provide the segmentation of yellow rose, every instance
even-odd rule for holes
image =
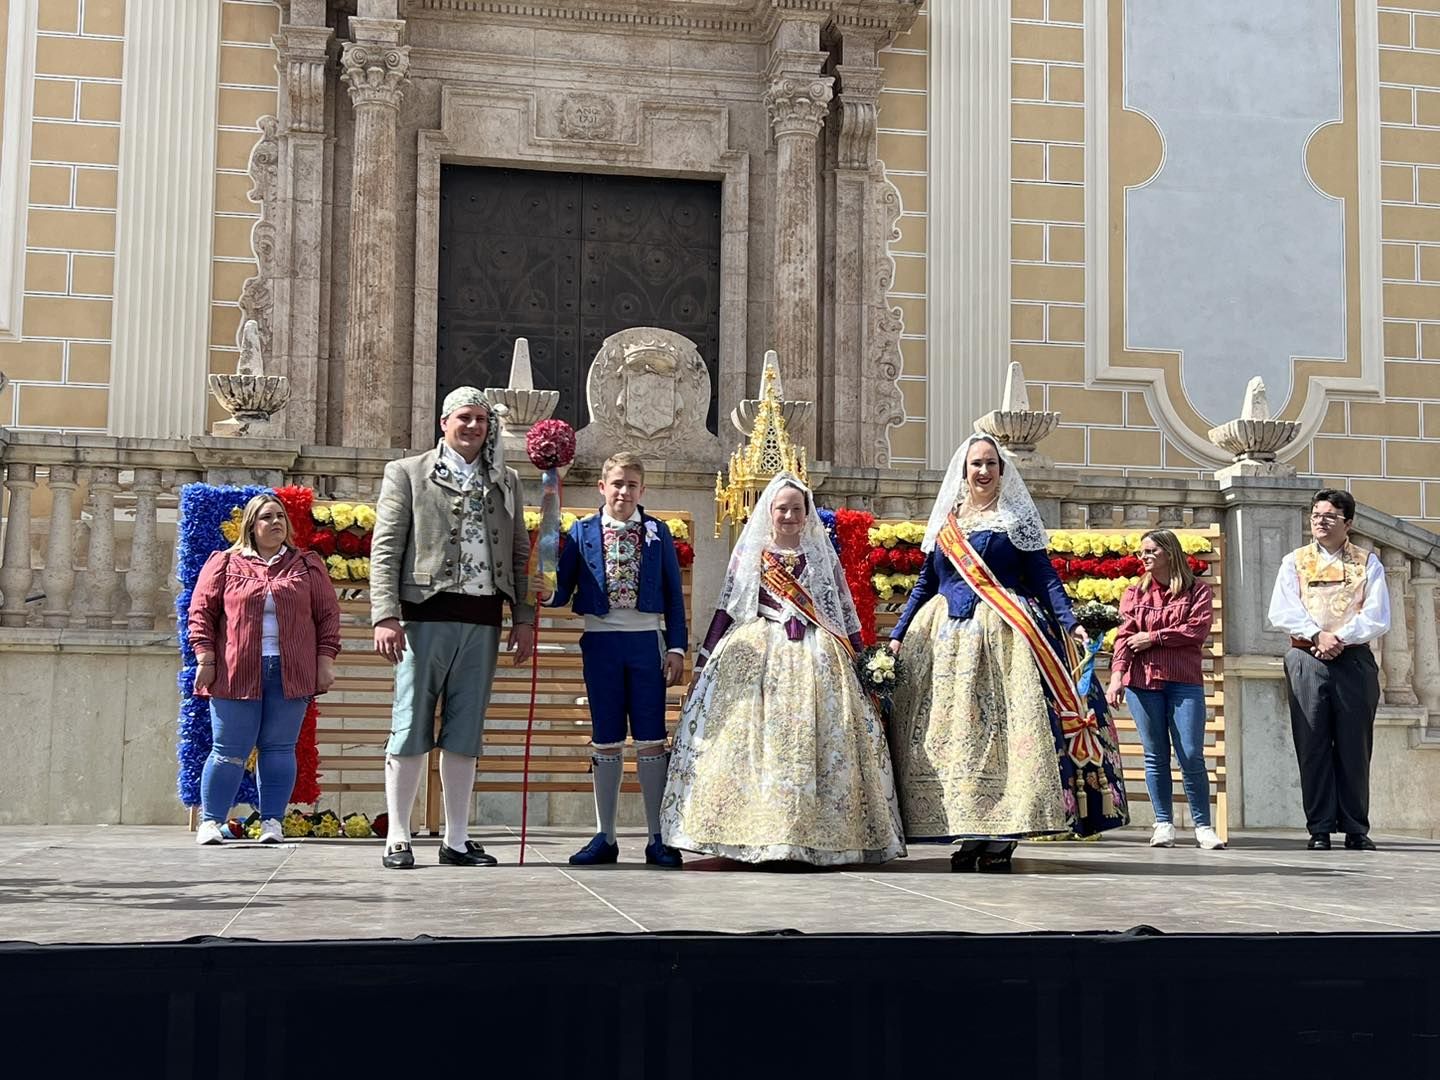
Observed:
[[[318,524],[323,525],[330,525],[332,520],[331,510],[328,505],[314,504],[311,510],[312,519]]]
[[[923,541],[926,530],[926,524],[910,521],[900,526],[901,537],[906,543],[919,544]]]
[[[348,575],[352,580],[361,581],[368,581],[370,573],[370,559],[363,557],[346,559]]]
[[[542,516],[540,511],[524,510],[524,525],[527,532],[534,532],[538,530],[541,524]]]
[[[330,579],[337,581],[345,581],[349,577],[347,560],[341,555],[332,555],[325,560]]]
[[[362,504],[356,504],[354,508],[355,526],[366,532],[372,531],[376,522],[376,514],[373,507]]]
[[[688,525],[683,519],[676,518],[666,519],[666,524],[674,540],[683,542],[690,540],[690,531]]]
[[[1049,539],[1049,550],[1056,554],[1068,554],[1073,553],[1073,536],[1068,532],[1052,532]]]
[[[334,527],[337,531],[343,531],[352,527],[355,523],[354,505],[346,503],[335,503],[330,506],[332,520]]]
[[[1102,640],[1102,648],[1107,651],[1113,651],[1118,633],[1118,627],[1114,627],[1107,631]]]

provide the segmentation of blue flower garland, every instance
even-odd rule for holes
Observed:
[[[177,577],[182,588],[176,598],[181,664],[177,679],[180,700],[177,754],[178,766],[177,789],[181,803],[188,807],[200,806],[200,778],[213,743],[209,699],[193,696],[196,662],[189,635],[188,614],[191,597],[201,570],[211,554],[228,546],[221,531],[221,525],[229,520],[235,508],[242,507],[255,495],[272,490],[263,486],[221,487],[192,482],[181,489],[177,527]],[[237,803],[259,804],[254,775],[247,771],[237,795]]]
[[[824,526],[837,555],[840,553],[840,541],[836,528],[836,515],[834,510],[822,507],[817,507],[817,513]]]

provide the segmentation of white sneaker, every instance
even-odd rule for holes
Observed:
[[[1164,822],[1157,822],[1154,826],[1150,843],[1150,847],[1158,847],[1169,848],[1174,846],[1175,829],[1172,823]]]
[[[1225,849],[1227,845],[1210,826],[1195,827],[1195,835],[1197,846],[1202,849],[1207,850]]]
[[[218,845],[224,841],[220,823],[207,820],[201,823],[197,830],[196,837],[196,843],[201,846]]]
[[[277,819],[265,819],[261,824],[257,842],[264,844],[273,844],[282,842],[284,839],[283,826],[281,821]]]

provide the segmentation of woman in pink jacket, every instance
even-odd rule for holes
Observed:
[[[1139,554],[1147,573],[1123,594],[1107,699],[1116,708],[1126,699],[1143,743],[1146,784],[1156,818],[1150,846],[1174,846],[1173,791],[1170,768],[1172,737],[1199,848],[1214,849],[1226,846],[1211,825],[1208,780],[1204,757],[1206,710],[1201,650],[1213,627],[1213,600],[1210,586],[1196,578],[1173,531],[1158,528],[1143,534]]]
[[[317,553],[298,551],[291,546],[288,513],[276,495],[265,493],[253,497],[244,507],[239,538],[229,549],[212,554],[201,571],[187,612],[191,642],[197,658],[194,693],[211,699],[213,742],[201,779],[202,820],[196,842],[203,845],[221,843],[221,824],[232,807],[251,748],[258,748],[257,773],[262,844],[283,840],[282,819],[296,779],[295,748],[309,699],[329,689],[334,680],[334,660],[340,649],[338,601],[325,565]]]

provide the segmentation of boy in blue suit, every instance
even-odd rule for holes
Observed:
[[[574,523],[560,554],[552,606],[563,606],[573,598],[575,612],[586,617],[581,643],[584,674],[592,720],[592,762],[598,834],[569,860],[572,865],[616,863],[619,852],[615,829],[627,726],[637,748],[637,771],[642,791],[650,840],[645,849],[646,864],[672,869],[681,866],[679,851],[661,843],[660,809],[668,768],[665,722],[665,692],[682,678],[687,630],[679,563],[671,535],[664,522],[645,514],[639,502],[644,492],[644,466],[638,455],[623,452],[606,459],[598,486],[605,502],[602,511]]]

